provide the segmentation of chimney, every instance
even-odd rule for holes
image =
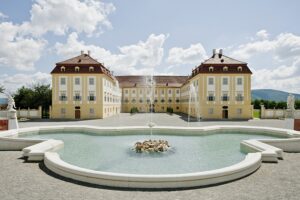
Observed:
[[[213,56],[211,57],[214,57],[216,53],[216,49],[213,49]]]
[[[81,49],[81,55],[85,54],[84,53],[83,49],[82,51]]]
[[[89,51],[91,50],[88,50],[88,54],[89,56],[91,52]]]
[[[219,49],[219,55],[221,55],[222,57],[223,53],[223,49]]]

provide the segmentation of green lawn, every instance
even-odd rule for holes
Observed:
[[[253,113],[253,118],[260,118],[260,110],[254,110]]]

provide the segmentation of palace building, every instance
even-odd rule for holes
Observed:
[[[132,108],[136,108],[140,112],[165,112],[171,108],[174,112],[190,114],[192,116],[204,119],[252,119],[251,91],[251,77],[252,73],[245,62],[239,61],[224,55],[222,49],[218,52],[213,49],[213,55],[193,70],[190,76],[154,76],[152,81],[154,86],[150,88],[148,83],[152,77],[146,76],[114,76],[112,72],[101,63],[91,57],[89,52],[86,54],[82,52],[79,56],[57,63],[52,72],[52,101],[51,118],[89,119],[94,118],[105,118],[123,112],[130,112]]]

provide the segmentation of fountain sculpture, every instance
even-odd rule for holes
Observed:
[[[150,139],[142,142],[136,142],[133,149],[138,153],[149,152],[147,153],[156,152],[162,152],[167,151],[170,146],[169,147],[168,141],[164,140],[152,140],[152,130],[155,125],[156,125],[153,121],[154,102],[153,99],[155,88],[155,82],[153,78],[153,75],[151,75],[148,79],[148,76],[145,82],[146,82],[146,88],[149,93],[147,91],[147,99],[149,96],[150,110],[149,108],[150,115],[150,119],[147,124],[147,125],[150,129]]]

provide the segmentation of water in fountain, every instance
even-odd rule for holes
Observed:
[[[193,102],[194,109],[194,113],[197,120],[198,122],[200,119],[200,109],[199,102],[198,93],[194,85],[195,84],[190,84],[189,89],[189,98],[188,115],[188,127],[190,124],[191,109],[191,105]]]
[[[146,76],[147,99],[147,103],[150,103],[149,104],[149,109],[150,119],[147,124],[149,126],[150,130],[150,138],[152,138],[152,129],[155,125],[155,123],[153,121],[153,114],[154,106],[153,108],[154,102],[154,96],[155,86],[155,82],[152,74],[151,76],[147,77]],[[149,102],[148,102],[148,98],[149,98]]]

